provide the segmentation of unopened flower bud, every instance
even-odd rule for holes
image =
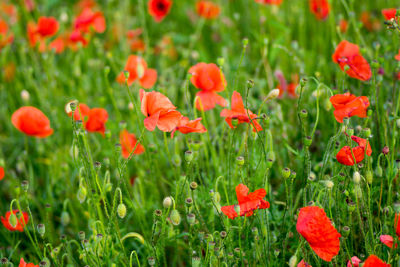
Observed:
[[[253,80],[247,80],[247,88],[249,89],[253,88],[255,84]]]
[[[84,240],[85,238],[85,232],[84,231],[80,231],[78,234],[78,236],[80,240]]]
[[[29,181],[25,180],[21,182],[21,187],[23,191],[27,192],[29,188]]]
[[[386,146],[382,149],[382,153],[385,155],[387,155],[389,152],[389,148],[390,147]]]
[[[173,202],[172,198],[170,197],[165,197],[163,201],[163,204],[164,208],[168,209],[169,208],[170,208]]]
[[[68,212],[67,211],[63,211],[61,214],[61,223],[63,226],[67,226],[70,222],[70,216]]]
[[[124,203],[120,203],[117,207],[117,213],[120,218],[123,219],[126,215],[127,210],[125,205]]]
[[[373,180],[373,175],[372,171],[370,171],[368,170],[365,175],[365,177],[368,183],[371,184],[372,184]]]
[[[280,90],[278,89],[274,89],[270,91],[267,96],[267,99],[272,99],[270,100],[275,99],[279,96],[280,93]]]
[[[219,192],[215,192],[214,196],[213,197],[214,201],[217,203],[219,203],[221,200],[221,196]]]
[[[77,198],[81,204],[82,203],[85,201],[87,195],[87,191],[85,187],[84,186],[80,186],[77,193]]]
[[[348,237],[350,233],[350,228],[351,227],[345,226],[341,229],[343,230],[342,233],[343,237]]]
[[[324,185],[325,183],[325,185],[328,189],[332,189],[334,185],[334,183],[333,182],[329,180],[325,180]]]
[[[297,257],[298,256],[294,255],[289,259],[289,267],[296,267],[297,261]]]
[[[23,101],[28,102],[30,98],[30,95],[28,91],[26,90],[22,90],[21,93],[21,97]]]
[[[10,225],[14,228],[15,228],[18,222],[17,217],[14,213],[15,212],[12,212],[9,217],[8,221]]]
[[[199,257],[192,257],[192,267],[200,267],[201,265],[201,258]]]
[[[38,224],[37,226],[37,230],[41,237],[43,237],[45,233],[45,225],[43,224]]]
[[[379,165],[378,164],[375,170],[375,173],[377,177],[382,177],[383,173],[382,167]]]
[[[174,166],[179,167],[181,164],[181,157],[177,154],[175,154],[172,159],[172,162]]]
[[[359,184],[361,180],[361,176],[359,172],[357,171],[353,173],[353,181],[355,184]]]
[[[217,57],[217,64],[221,67],[224,65],[225,61],[223,57],[219,57],[218,59]]]
[[[173,225],[177,226],[178,225],[179,225],[181,221],[181,217],[178,211],[179,210],[173,209],[175,210],[172,210],[170,215],[170,219]]]

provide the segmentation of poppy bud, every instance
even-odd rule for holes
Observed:
[[[85,232],[84,231],[80,231],[78,234],[78,236],[80,240],[84,240],[85,238]]]
[[[352,128],[348,128],[347,130],[347,134],[350,136],[354,135],[354,129]]]
[[[218,203],[220,202],[221,198],[220,193],[219,192],[215,192],[214,197],[213,197],[215,202]]]
[[[274,161],[270,159],[267,159],[267,160],[266,164],[268,169],[272,167]]]
[[[286,169],[285,167],[282,171],[282,175],[284,179],[285,179],[289,178],[291,174],[291,170],[290,169],[286,167]]]
[[[307,148],[308,147],[312,144],[312,138],[310,136],[306,136],[304,139],[304,144]]]
[[[276,159],[276,157],[274,151],[270,151],[268,152],[267,153],[267,160],[275,161]]]
[[[396,122],[397,127],[400,128],[400,119],[397,119]]]
[[[364,128],[363,131],[364,136],[366,137],[370,137],[371,136],[371,132],[370,128]]]
[[[291,171],[290,176],[291,179],[295,179],[297,175],[295,171]]]
[[[351,201],[351,202],[348,203],[347,208],[348,206],[348,211],[351,213],[355,211],[355,203]]]
[[[21,99],[26,102],[28,102],[30,98],[30,95],[28,91],[26,90],[22,90],[21,93]]]
[[[15,228],[18,222],[17,220],[17,216],[13,213],[15,212],[11,212],[10,216],[8,220],[9,224],[14,228]]]
[[[329,180],[325,180],[324,182],[325,186],[329,189],[332,189],[334,185],[334,183],[333,182]]]
[[[43,224],[38,224],[37,226],[37,230],[41,237],[43,237],[45,233],[45,225]]]
[[[177,154],[175,154],[172,159],[172,162],[174,166],[179,167],[181,164],[181,157]]]
[[[129,71],[124,70],[123,73],[126,81],[126,83],[129,78],[129,74],[130,75]]]
[[[202,142],[200,141],[195,141],[191,144],[194,146],[192,146],[195,151],[198,151],[202,145]],[[232,120],[232,124],[233,122],[235,120]]]
[[[190,212],[187,216],[187,220],[190,225],[194,225],[196,220],[195,214],[191,213]]]
[[[200,267],[201,265],[201,258],[199,257],[192,257],[192,267]]]
[[[234,209],[237,214],[240,215],[240,206],[236,204],[235,206],[234,204]]]
[[[191,199],[190,197],[185,199],[185,204],[189,207],[191,207],[193,203],[192,197]]]
[[[379,165],[378,164],[375,170],[375,173],[377,177],[382,177],[383,173],[382,167]]]
[[[247,80],[247,88],[249,89],[253,88],[255,84],[253,80]]]
[[[373,180],[373,175],[372,171],[367,171],[365,177],[368,183],[371,184],[372,184]]]
[[[29,181],[25,180],[21,182],[21,187],[23,191],[27,192],[29,188]]]
[[[126,215],[127,210],[125,205],[124,203],[120,203],[117,208],[117,213],[120,218],[123,219]]]
[[[195,183],[194,181],[190,183],[190,189],[192,190],[196,190],[198,186],[196,182]]]
[[[63,211],[61,214],[61,223],[63,226],[67,226],[70,222],[70,217],[68,212],[67,211]]]
[[[150,257],[149,256],[148,261],[149,266],[154,266],[155,264],[155,258],[154,257]]]
[[[343,120],[343,125],[345,126],[349,125],[349,121],[350,121],[349,117],[344,117]]]
[[[345,226],[341,229],[343,230],[342,233],[343,237],[348,237],[350,233],[350,228],[351,227]]]
[[[270,91],[267,96],[267,99],[272,99],[270,100],[275,99],[279,96],[280,91],[279,89],[274,89]]]
[[[244,38],[242,42],[244,48],[246,48],[249,42],[248,38]]]
[[[300,81],[300,86],[303,87],[306,85],[307,81],[307,79],[306,78],[302,78]]]
[[[189,150],[185,152],[185,160],[187,163],[191,163],[191,162],[193,159],[193,152]]]
[[[386,146],[382,149],[382,153],[385,155],[387,155],[389,152],[389,148],[390,147]]]
[[[244,157],[243,156],[239,156],[236,158],[236,162],[239,167],[243,166],[245,162]]]
[[[372,67],[376,69],[379,69],[380,65],[377,61],[373,61],[371,64],[371,68]]]
[[[300,111],[300,117],[304,119],[305,117],[306,119],[308,115],[308,111],[304,109]]]
[[[97,162],[94,162],[94,166],[96,170],[100,170],[101,168],[101,163],[99,161],[95,161]]]
[[[165,197],[163,201],[163,205],[165,209],[166,208],[167,209],[171,207],[172,203],[172,198],[170,197]]]
[[[103,236],[103,235],[99,233],[99,234],[96,235],[96,241],[99,242],[102,240]]]
[[[170,215],[170,219],[173,225],[177,226],[178,225],[179,225],[181,221],[181,217],[178,211],[179,210],[173,209],[175,210],[172,210]]]
[[[110,192],[112,189],[112,184],[111,183],[107,183],[105,186],[105,192]]]
[[[357,171],[353,173],[353,181],[355,184],[359,184],[361,180],[361,176],[359,172]]]
[[[329,111],[332,107],[332,105],[329,98],[326,98],[323,103],[323,108],[324,106],[325,110]]]
[[[218,59],[217,57],[217,64],[221,67],[224,65],[225,61],[223,57],[219,57]]]
[[[314,182],[316,180],[316,176],[315,173],[311,172],[309,178],[308,176],[308,180],[311,182]]]
[[[288,262],[289,267],[295,267],[297,263],[297,257],[298,256],[294,255],[289,259],[289,264]]]
[[[77,194],[77,198],[81,204],[85,201],[87,195],[87,191],[85,187],[82,185],[81,185],[78,190]]]

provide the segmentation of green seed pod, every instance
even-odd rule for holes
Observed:
[[[85,232],[84,231],[80,231],[78,234],[78,236],[80,240],[84,240],[85,238]]]
[[[383,173],[382,167],[379,165],[378,165],[375,170],[375,173],[377,177],[382,177]]]
[[[300,117],[304,119],[308,117],[308,111],[304,109],[300,111]]]
[[[201,265],[201,258],[199,257],[192,257],[192,267],[200,267]]]
[[[282,175],[284,179],[285,179],[289,178],[291,174],[291,170],[290,169],[286,167],[286,169],[285,167],[282,171]]]
[[[342,229],[342,236],[344,237],[348,237],[350,233],[350,227],[346,226],[345,225]]]
[[[373,175],[372,171],[367,171],[365,175],[365,177],[368,183],[371,184],[372,184],[373,180]]]
[[[215,192],[214,196],[214,200],[216,203],[220,203],[221,199],[221,196],[219,192]]]
[[[150,257],[149,256],[148,261],[149,266],[154,266],[155,264],[155,258],[154,257]]]
[[[61,214],[61,223],[63,226],[67,226],[70,222],[70,216],[68,212],[67,211],[63,211]]]
[[[124,203],[120,203],[117,208],[117,213],[120,218],[123,219],[126,215],[127,210],[125,205]]]
[[[170,215],[170,219],[172,223],[172,224],[176,226],[180,224],[181,220],[181,217],[179,213],[175,208],[174,210],[172,210]]]
[[[111,192],[113,185],[112,183],[107,183],[105,186],[105,192]]]
[[[45,233],[45,225],[43,224],[38,224],[37,226],[37,230],[41,237],[43,237]]]
[[[177,167],[178,167],[180,166],[182,161],[181,162],[181,157],[177,154],[175,154],[172,159],[172,164]]]
[[[304,139],[304,141],[303,141],[305,146],[308,147],[312,144],[312,137],[308,136],[307,135]]]
[[[366,137],[370,137],[371,136],[371,132],[370,128],[364,128],[363,131],[363,135]]]
[[[186,206],[189,208],[193,205],[193,201],[192,198],[188,197],[190,198],[186,198],[185,201]]]
[[[236,159],[236,162],[239,167],[243,166],[245,163],[244,157],[240,156],[239,155]]]
[[[190,225],[194,225],[196,220],[195,214],[191,213],[190,212],[187,216],[187,220]]]
[[[349,202],[347,206],[348,207],[348,211],[351,213],[355,211],[355,203],[353,202]]]
[[[354,129],[352,128],[348,128],[347,130],[347,134],[350,136],[354,135]]]
[[[217,64],[221,67],[224,65],[225,61],[223,57],[219,57],[218,59],[217,57]]]
[[[194,156],[192,151],[189,150],[185,152],[185,160],[187,163],[191,163],[191,160],[192,162]]]

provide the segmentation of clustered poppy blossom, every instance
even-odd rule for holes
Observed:
[[[370,255],[367,259],[362,266],[365,267],[390,267],[391,265],[386,263],[379,258],[375,255]]]
[[[139,51],[144,51],[146,47],[144,42],[142,38],[138,37],[142,34],[142,29],[140,28],[136,28],[138,29],[129,30],[126,34],[127,39],[131,50],[136,52]]]
[[[147,130],[152,131],[157,127],[164,132],[170,132],[176,128],[182,116],[181,114],[167,97],[160,93],[154,91],[146,92],[142,89],[140,91],[141,111],[143,115],[145,115],[144,125]]]
[[[105,129],[106,131],[105,124],[108,119],[108,111],[102,108],[90,108],[85,104],[81,103],[83,104],[79,104],[75,111],[73,115],[74,116],[74,120],[81,120],[83,123],[85,129],[89,132],[96,132],[101,133],[104,137]],[[72,116],[72,112],[68,112],[68,116]]]
[[[339,65],[341,69],[347,73],[350,77],[365,81],[369,80],[371,78],[372,74],[369,64],[365,58],[360,54],[358,45],[349,42],[345,40],[340,42],[332,56],[333,61]]]
[[[339,123],[343,123],[343,118],[349,118],[353,116],[357,116],[363,118],[367,117],[367,110],[370,104],[368,97],[364,96],[357,97],[349,92],[342,94],[337,94],[331,97],[330,100],[334,108],[334,114],[335,118]]]
[[[380,237],[380,241],[384,244],[390,248],[394,247],[393,246],[394,240],[392,236],[388,235],[381,235]],[[394,226],[397,237],[400,239],[400,217],[398,213],[395,214]],[[397,248],[397,243],[396,246]]]
[[[340,249],[340,239],[341,235],[334,227],[329,219],[326,215],[325,211],[321,208],[316,206],[310,206],[301,208],[298,217],[296,227],[299,234],[303,236],[309,244],[313,251],[322,259],[329,262],[333,259],[332,258],[338,254]]]
[[[353,256],[347,263],[347,267],[359,267],[359,265],[361,262],[361,261],[357,256]]]
[[[202,118],[198,118],[194,120],[189,120],[189,118],[184,116],[182,116],[179,121],[176,127],[171,133],[171,138],[173,138],[175,132],[178,131],[184,134],[192,133],[196,132],[197,133],[202,133],[207,132],[206,128],[204,126],[201,122]]]
[[[190,80],[193,85],[201,91],[196,94],[197,97],[195,105],[198,110],[202,110],[206,111],[214,108],[216,104],[223,106],[223,107],[227,105],[227,101],[221,96],[216,93],[225,90],[226,84],[225,77],[221,71],[218,66],[212,63],[209,64],[205,63],[199,63],[189,69],[189,73],[192,75]]]
[[[92,30],[96,32],[97,33],[102,33],[104,32],[106,28],[106,24],[104,16],[102,12],[100,11],[94,11],[89,7],[85,7],[77,17],[75,18],[74,23],[74,29],[84,33],[88,33]]]
[[[239,216],[249,216],[253,215],[253,211],[257,209],[266,209],[270,206],[269,202],[262,199],[266,196],[266,192],[264,188],[258,189],[251,193],[249,193],[249,188],[243,184],[239,184],[236,188],[236,192],[238,203],[238,205],[234,205],[226,206],[221,207],[221,211],[231,219],[233,219]]]
[[[6,46],[7,45],[12,43],[14,39],[14,35],[13,34],[9,32],[9,27],[7,23],[3,20],[0,18],[0,50]]]
[[[137,80],[141,86],[146,89],[152,88],[157,79],[157,71],[154,69],[148,68],[146,61],[142,57],[134,55],[130,55],[126,63],[125,67],[123,71],[118,75],[117,80],[120,84],[126,84],[126,81],[129,86]],[[127,81],[125,77],[124,71],[128,72],[129,74]]]
[[[256,3],[267,4],[272,5],[276,5],[278,6],[282,4],[283,0],[255,0]]]
[[[160,22],[167,16],[170,11],[172,5],[172,1],[170,0],[149,0],[148,3],[148,10],[149,14],[153,17],[156,22]]]
[[[121,131],[120,136],[120,142],[122,149],[122,154],[124,158],[128,159],[130,155],[133,151],[133,154],[138,155],[144,153],[145,150],[143,146],[139,143],[137,145],[137,140],[135,135],[131,133],[130,133],[125,129]]]
[[[390,8],[386,9],[383,9],[381,12],[382,14],[385,18],[387,20],[395,19],[396,17],[397,10],[394,8]]]
[[[0,166],[0,180],[2,180],[4,178],[5,174],[4,167]]]
[[[322,20],[326,19],[328,16],[330,12],[330,6],[328,0],[309,0],[309,5],[311,12],[315,15],[317,19]]]
[[[15,128],[29,136],[32,136],[40,138],[44,138],[49,136],[53,133],[53,129],[50,126],[50,122],[48,118],[43,114],[43,112],[36,108],[31,106],[24,106],[15,111],[12,115],[11,121]]]
[[[244,106],[242,96],[236,91],[234,91],[232,95],[231,102],[231,110],[227,109],[223,109],[220,114],[221,117],[225,117],[225,120],[228,124],[231,129],[235,128],[232,123],[232,120],[237,120],[238,125],[239,124],[244,123],[248,123],[252,125],[253,127],[253,131],[256,132],[261,131],[262,129],[261,125],[257,122],[256,117],[257,119],[257,115],[252,113],[249,109],[246,110]]]
[[[213,19],[219,16],[220,12],[220,8],[219,5],[211,1],[201,0],[196,3],[196,11],[198,15],[204,18],[209,19]]]
[[[26,224],[28,223],[29,219],[28,213],[24,212],[22,212],[22,216],[20,218],[19,210],[13,210],[12,213],[11,212],[11,211],[6,212],[6,213],[5,217],[1,216],[1,221],[5,228],[6,228],[10,231],[17,231],[21,232],[23,231]],[[12,221],[10,224],[10,215],[13,214],[16,216],[15,225],[11,225]]]
[[[53,17],[47,17],[43,16],[39,18],[37,23],[31,22],[28,23],[27,28],[28,39],[31,47],[34,47],[39,41],[39,50],[41,51],[45,51],[46,49],[46,45],[45,40],[55,35],[57,32],[59,28],[59,24],[57,20]]]
[[[39,265],[35,265],[34,263],[26,263],[22,257],[20,260],[19,266],[17,267],[39,267]]]
[[[364,159],[365,155],[371,156],[372,152],[371,146],[367,140],[356,136],[351,136],[351,139],[359,145],[353,148],[350,148],[350,146],[345,146],[340,149],[336,156],[337,161],[343,165],[352,166],[356,163],[360,162]],[[354,162],[354,159],[355,159],[356,162]],[[354,158],[353,157],[354,154]]]

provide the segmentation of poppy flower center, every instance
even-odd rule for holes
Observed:
[[[156,5],[157,9],[160,11],[164,11],[166,9],[166,5],[162,2],[158,2]]]

